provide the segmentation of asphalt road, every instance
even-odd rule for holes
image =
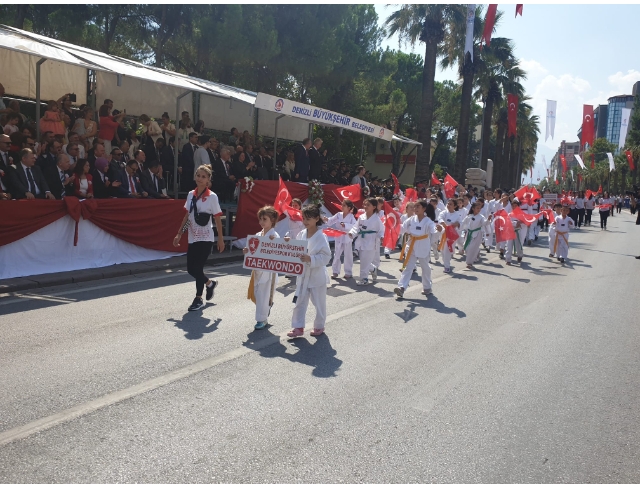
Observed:
[[[433,266],[434,294],[425,299],[417,276],[401,302],[391,295],[399,273],[397,260],[383,261],[378,284],[364,289],[336,280],[329,289],[327,335],[288,341],[294,288],[281,278],[268,329],[253,332],[254,306],[245,298],[249,274],[235,263],[210,270],[221,282],[212,304],[200,312],[186,312],[195,292],[191,278],[182,271],[143,275],[0,297],[0,483],[226,482],[351,483],[443,482],[466,483],[640,483],[640,307],[638,303],[639,229],[628,212],[609,221],[609,232],[593,227],[571,233],[569,261],[563,266],[548,257],[545,232],[535,246],[526,248],[523,265],[508,267],[492,252],[471,272],[460,262],[454,264],[454,275],[444,275],[440,263]]]

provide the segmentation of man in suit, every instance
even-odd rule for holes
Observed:
[[[134,156],[134,160],[137,164],[137,169],[136,174],[139,178],[141,176],[143,171],[145,171],[146,167],[146,154],[142,149],[141,151],[140,149],[135,151]]]
[[[173,189],[174,163],[175,165],[175,137],[169,137],[169,143],[162,152],[161,157],[161,165],[163,174],[165,178],[166,187]]]
[[[220,196],[223,201],[232,200],[236,183],[236,179],[231,170],[230,150],[226,147],[223,147],[220,151],[220,159],[217,159],[212,166],[213,171],[212,184],[214,192]]]
[[[146,169],[140,174],[140,179],[142,190],[148,194],[150,198],[159,199],[168,199],[168,196],[163,193],[163,190],[166,189],[166,182],[162,176],[162,167],[157,161],[148,162]]]
[[[55,200],[54,196],[50,191],[43,174],[39,167],[35,165],[36,158],[33,152],[29,149],[22,149],[20,153],[20,162],[16,164],[16,168],[11,174],[12,179],[11,184],[15,192],[14,197],[17,199],[43,199],[45,198]]]
[[[73,195],[73,186],[75,179],[75,175],[70,175],[70,166],[71,168],[70,157],[66,154],[62,153],[57,156],[57,165],[53,168],[48,168],[44,171],[44,175],[51,192],[56,199],[61,199],[66,196]]]
[[[217,160],[219,160],[218,149],[219,151],[219,144],[218,140],[214,137],[212,137],[209,141],[209,147],[207,150],[209,156],[210,164],[213,167]]]
[[[309,151],[311,145],[311,141],[309,138],[305,138],[302,142],[302,144],[296,147],[294,151],[295,161],[295,178],[297,182],[308,183],[310,166]]]
[[[93,179],[93,184],[94,198],[103,199],[116,196],[117,188],[121,183],[117,182],[116,179],[119,169],[115,169],[111,170],[109,162],[106,158],[102,157],[97,159],[95,163],[95,168],[92,173]],[[113,177],[113,180],[109,174],[110,170]]]
[[[11,173],[13,170],[9,156],[10,139],[9,136],[2,134],[0,137],[0,200],[12,199],[11,188]]]
[[[118,198],[146,198],[149,194],[142,189],[139,178],[137,174],[138,169],[139,169],[137,161],[134,159],[128,162],[125,168],[118,173],[116,181],[120,183],[117,188],[116,193]]]
[[[79,154],[79,145],[75,143],[69,143],[66,147],[66,151],[61,152],[61,154],[66,154],[69,158],[70,168],[72,171],[80,158]]]
[[[181,175],[180,186],[182,191],[190,191],[195,188],[194,171],[194,155],[197,148],[198,134],[192,131],[189,135],[189,142],[184,145],[180,155],[179,168],[179,172]]]
[[[90,153],[93,151],[89,151],[88,159],[90,163],[91,170],[95,169],[95,162],[97,158],[104,157],[106,152],[104,144],[100,142],[96,142],[94,145],[93,153]],[[98,140],[97,136],[95,140]]]
[[[161,161],[161,155],[163,151],[165,141],[163,137],[159,137],[155,142],[154,146],[149,146],[145,147],[146,161],[149,163],[155,161]]]
[[[309,168],[309,180],[315,179],[320,180],[322,176],[321,169],[324,162],[324,154],[320,154],[320,148],[323,142],[321,138],[316,138],[313,142],[313,144],[309,150],[309,159],[310,163]]]
[[[47,169],[51,169],[55,167],[57,163],[57,155],[61,153],[62,149],[62,145],[58,140],[54,140],[49,144],[47,152],[43,153],[37,160],[36,163],[42,172]]]

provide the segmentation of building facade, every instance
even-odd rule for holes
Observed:
[[[622,118],[622,108],[628,108],[632,109],[634,104],[634,95],[620,95],[609,98],[607,124],[606,133],[606,137],[609,142],[617,146],[620,138],[620,130]]]

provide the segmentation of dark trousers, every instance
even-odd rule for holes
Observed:
[[[196,296],[202,296],[203,290],[205,285],[208,280],[203,271],[204,266],[212,250],[213,242],[207,241],[202,241],[200,242],[195,242],[188,245],[187,258],[187,269],[189,274],[196,279]]]
[[[577,223],[577,227],[579,228],[582,226],[585,215],[585,210],[584,208],[582,209],[577,209],[577,214],[578,218]]]
[[[622,203],[619,203],[617,206],[617,213],[621,213],[622,207]]]
[[[593,210],[591,209],[586,209],[585,212],[586,212],[585,217],[585,225],[590,225],[591,223],[591,219]]]
[[[609,210],[605,211],[600,211],[600,220],[601,228],[606,228],[607,220],[607,219],[609,216]]]

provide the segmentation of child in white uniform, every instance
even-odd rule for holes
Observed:
[[[442,233],[443,232],[439,231],[430,237],[431,245],[431,249],[435,261],[439,260],[440,256],[438,249]],[[442,212],[438,207],[438,199],[436,196],[432,196],[429,201],[430,205],[434,208],[434,216],[433,221],[438,222],[439,217]],[[429,257],[429,263],[431,260]],[[443,229],[443,227],[439,227]]]
[[[482,204],[479,200],[472,204],[471,213],[463,220],[461,228],[466,231],[466,235],[464,248],[466,253],[466,260],[467,268],[472,268],[474,263],[478,257],[483,236],[482,233],[486,220],[484,216],[480,214],[482,208]]]
[[[306,264],[303,274],[296,278],[296,290],[294,299],[295,305],[292,318],[292,330],[286,335],[293,338],[303,335],[307,308],[310,299],[316,310],[316,314],[314,322],[314,329],[311,333],[312,337],[320,335],[324,332],[326,320],[326,291],[329,284],[329,278],[326,266],[331,258],[331,251],[327,238],[319,228],[322,224],[320,209],[319,205],[307,205],[302,210],[304,230],[297,235],[296,240],[308,240],[307,253],[301,256],[301,261]]]
[[[562,206],[562,213],[560,217],[556,218],[555,239],[555,248],[558,260],[563,264],[568,256],[569,246],[569,233],[570,229],[575,228],[575,222],[568,216],[570,209],[568,206]]]
[[[353,213],[354,204],[349,199],[345,199],[342,203],[342,212],[338,212],[329,219],[323,218],[328,226],[347,233],[343,236],[336,237],[334,241],[334,254],[332,268],[332,278],[337,278],[341,268],[341,256],[344,255],[344,265],[345,273],[344,277],[349,280],[352,276],[353,260],[352,241],[347,234],[357,222]]]
[[[287,235],[294,240],[298,234],[303,230],[304,230],[304,226],[302,221],[295,221],[289,218],[289,231]],[[302,206],[301,200],[297,198],[293,198],[290,205],[294,210],[300,210]]]
[[[552,223],[550,223],[548,235],[549,257],[552,258],[556,255],[555,254],[556,225],[555,221]],[[561,210],[562,206],[560,203],[556,203],[553,208],[554,212],[554,217],[556,221],[561,215]]]
[[[248,293],[248,299],[251,299],[256,305],[256,310],[255,315],[256,323],[254,327],[257,330],[263,329],[268,323],[267,321],[272,303],[272,291],[275,287],[277,278],[277,273],[269,271],[257,270],[253,270],[251,276],[250,287]],[[268,237],[272,240],[279,237],[274,228],[279,216],[278,212],[271,206],[265,206],[258,211],[259,222],[262,230],[255,235],[260,236]],[[246,246],[242,252],[246,254],[250,251]]]
[[[380,252],[381,242],[384,237],[385,230],[384,221],[384,203],[385,201],[383,197],[376,197],[377,203],[377,214],[382,224],[382,230],[378,233],[376,246],[376,250],[370,271],[373,275],[379,267],[380,265]],[[386,255],[388,249],[383,249]]]
[[[373,282],[377,281],[377,267],[373,266],[374,257],[377,252],[379,259],[379,242],[378,237],[379,233],[384,231],[384,227],[380,219],[377,214],[377,199],[372,197],[366,199],[363,204],[365,212],[358,219],[356,223],[349,233],[351,239],[357,236],[360,243],[359,257],[360,255],[360,281],[356,283],[359,285],[369,285],[368,275],[371,271]],[[371,270],[372,266],[374,270]]]
[[[456,200],[452,198],[448,200],[446,211],[440,213],[438,221],[445,224],[447,226],[452,226],[455,228],[459,229],[462,220],[461,215],[457,209]],[[451,258],[454,252],[455,241],[448,241],[446,234],[446,227],[443,231],[444,235],[442,236],[445,240],[442,250],[444,269],[445,273],[451,273]]]
[[[423,290],[422,294],[426,295],[431,294],[432,290],[431,270],[428,260],[430,254],[431,246],[430,237],[438,232],[443,227],[434,223],[435,215],[435,208],[424,200],[420,200],[416,202],[415,209],[416,215],[408,219],[403,223],[401,232],[409,235],[409,240],[407,243],[406,255],[405,260],[406,264],[394,292],[401,298],[409,284],[410,279],[417,262],[419,262],[422,270],[422,278]]]
[[[506,242],[505,260],[507,265],[512,265],[512,255],[515,248],[518,262],[521,262],[523,257],[523,247],[528,231],[528,226],[517,219],[513,217],[511,218],[515,233],[515,237],[514,240]],[[511,203],[511,207],[514,209],[520,207],[520,202],[515,198]]]

